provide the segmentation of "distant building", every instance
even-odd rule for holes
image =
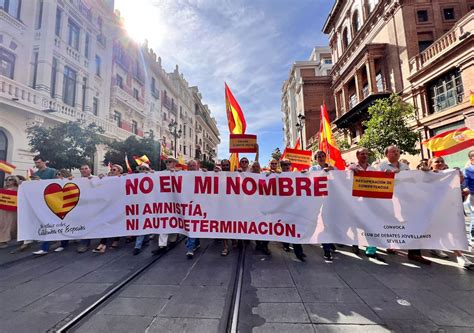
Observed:
[[[315,136],[319,130],[320,118],[320,106],[325,102],[332,120],[335,116],[334,101],[330,87],[331,83],[331,78],[329,75],[332,65],[332,57],[329,48],[318,47],[313,49],[309,60],[305,61],[298,61],[293,64],[290,70],[288,79],[284,83],[282,89],[282,99],[281,110],[283,114],[283,118],[285,141],[285,145],[291,147],[295,145],[298,138],[302,139],[303,148],[307,148],[311,137]]]

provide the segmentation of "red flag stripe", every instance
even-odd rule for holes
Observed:
[[[63,200],[66,200],[71,199],[77,197],[79,197],[80,193],[79,195],[79,192],[72,194],[63,196]]]

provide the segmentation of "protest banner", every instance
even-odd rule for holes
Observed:
[[[353,173],[345,171],[270,174],[235,173],[173,172],[164,171],[146,174],[137,174],[99,179],[48,180],[22,183],[19,189],[19,239],[43,240],[84,239],[166,233],[179,233],[198,238],[249,239],[299,243],[331,243],[369,245],[385,248],[402,249],[424,248],[429,249],[467,249],[467,240],[457,171],[430,172],[406,171],[395,175],[395,185],[392,199],[365,198],[352,196]]]
[[[231,153],[256,153],[257,151],[255,145],[257,142],[257,136],[250,134],[230,134],[229,151]]]
[[[289,147],[285,148],[284,153],[285,159],[287,159],[292,163],[292,167],[293,167],[299,170],[303,170],[307,169],[311,166],[312,160],[312,151],[296,149],[288,148]]]
[[[6,189],[0,189],[0,209],[10,211],[16,211],[17,209],[17,191],[10,190]]]
[[[393,197],[394,185],[394,181],[395,173],[387,173],[379,171],[359,171],[354,176],[353,186],[352,191],[352,195],[355,196],[373,198],[381,198],[390,199]]]

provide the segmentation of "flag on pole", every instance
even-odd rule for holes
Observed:
[[[345,163],[343,159],[340,151],[334,139],[329,118],[325,103],[321,107],[320,125],[319,142],[319,150],[326,152],[326,162],[334,167],[339,170],[345,170]]]
[[[466,127],[451,130],[441,133],[422,142],[422,144],[432,151],[434,156],[443,156],[453,154],[467,148],[474,147],[474,130]]]
[[[232,134],[245,134],[246,128],[246,122],[242,111],[239,105],[226,83],[225,84],[225,90],[226,112],[228,121],[229,131]],[[230,157],[231,169],[233,172],[238,168],[239,162],[239,158],[238,153],[232,153]]]
[[[127,155],[125,152],[125,163],[127,168],[127,172],[130,174],[133,173],[132,168],[130,166]]]
[[[16,168],[17,167],[3,160],[0,160],[0,171],[2,171],[8,174],[11,174]]]
[[[133,156],[133,158],[138,166],[143,165],[141,164],[145,163],[149,165],[150,165],[150,162],[149,158],[145,155],[144,155],[140,157],[136,156]]]

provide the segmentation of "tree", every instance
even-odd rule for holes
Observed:
[[[280,148],[276,148],[272,153],[271,155],[273,159],[277,160],[278,162],[281,158],[282,154],[280,150],[278,149]]]
[[[113,164],[120,164],[126,171],[125,158],[125,154],[127,154],[130,165],[134,170],[137,165],[132,156],[139,156],[146,155],[149,159],[151,164],[151,168],[155,170],[162,170],[161,160],[159,152],[160,148],[160,143],[154,139],[152,135],[147,137],[139,138],[133,135],[128,137],[125,141],[119,141],[115,140],[107,143],[108,149],[104,157],[104,164],[106,165],[110,162]]]
[[[62,168],[71,169],[78,169],[81,165],[86,164],[91,165],[94,156],[97,150],[97,145],[104,142],[100,134],[105,133],[102,128],[93,123],[85,126],[84,122],[80,121],[72,122],[62,123],[52,127],[46,127],[39,125],[33,125],[27,129],[27,137],[32,148],[30,151],[40,153],[48,162],[48,166],[58,169]]]
[[[417,154],[420,150],[416,149],[416,144],[419,138],[419,134],[411,129],[408,125],[408,121],[414,119],[415,115],[415,110],[413,105],[402,101],[401,97],[393,93],[390,97],[383,99],[379,99],[368,109],[369,119],[363,122],[366,129],[359,143],[359,145],[368,149],[380,157],[384,156],[384,149],[391,145],[397,145],[400,149],[402,153],[407,153],[413,155]]]

